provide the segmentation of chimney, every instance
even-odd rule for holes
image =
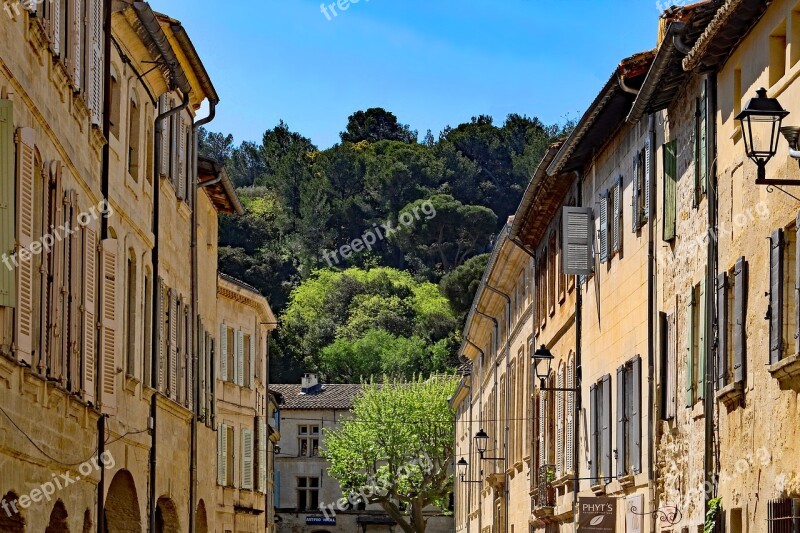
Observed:
[[[302,393],[309,394],[317,392],[320,388],[317,375],[312,373],[308,373],[303,375],[301,389]]]

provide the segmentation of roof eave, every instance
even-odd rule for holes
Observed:
[[[564,141],[558,141],[550,146],[544,155],[526,189],[521,202],[517,209],[512,226],[509,233],[509,237],[512,241],[518,239],[531,211],[536,194],[542,183],[548,176],[547,169],[563,145]]]
[[[686,28],[686,24],[682,22],[673,22],[669,24],[666,34],[653,61],[652,65],[626,119],[627,123],[635,123],[639,121],[645,113],[648,106],[650,105],[664,74],[678,51],[675,46],[674,41],[675,37],[683,34]]]
[[[185,94],[191,93],[191,86],[185,73],[160,24],[156,15],[147,2],[136,1],[131,6],[144,31],[141,37],[147,36],[150,42],[148,47],[155,50],[164,63],[165,68],[169,71],[169,82],[172,87],[179,89]]]

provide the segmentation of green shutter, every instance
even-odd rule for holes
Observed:
[[[692,287],[687,294],[686,309],[686,317],[687,345],[686,350],[687,354],[686,363],[686,406],[691,408],[694,404],[694,345],[695,341],[694,336],[694,313],[695,307],[694,290]]]
[[[698,320],[699,337],[698,342],[698,370],[696,378],[697,384],[697,391],[696,396],[698,400],[704,399],[706,376],[705,377],[706,367],[706,358],[707,354],[706,343],[707,326],[706,311],[707,307],[706,302],[706,281],[704,277],[700,284],[700,292],[698,305],[699,309],[697,320]]]
[[[15,289],[15,274],[11,257],[15,250],[15,229],[16,225],[15,204],[13,113],[13,102],[9,100],[0,100],[0,262],[0,306],[7,307],[15,307],[16,296]]]
[[[663,241],[672,241],[676,236],[677,202],[677,155],[676,151],[677,145],[675,140],[665,144],[663,150],[664,168],[663,221]]]

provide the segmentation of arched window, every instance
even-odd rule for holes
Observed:
[[[143,293],[144,293],[142,314],[143,318],[142,366],[143,382],[146,386],[156,388],[156,384],[152,380],[152,361],[151,357],[152,349],[152,339],[151,335],[152,329],[152,301],[153,288],[150,270],[146,269],[144,278]]]
[[[556,477],[561,477],[564,471],[564,414],[565,408],[564,397],[565,393],[562,391],[556,391],[555,419],[555,427],[556,433],[555,438],[556,462],[555,460],[556,470]],[[560,389],[564,388],[565,383],[565,371],[563,363],[558,368],[556,387]]]
[[[140,165],[139,161],[140,155],[140,124],[141,120],[138,100],[135,93],[132,93],[129,105],[129,124],[128,147],[128,171],[132,178],[137,182],[139,181],[139,175]]]
[[[109,105],[109,109],[111,110],[110,119],[110,129],[111,133],[115,138],[119,139],[120,135],[121,111],[122,102],[121,99],[121,90],[120,77],[114,65],[112,65],[111,70],[110,91],[111,99]]]
[[[565,455],[564,462],[564,469],[566,474],[574,473],[574,461],[575,415],[575,397],[576,393],[570,392],[566,394],[565,431],[565,440],[564,451]],[[566,387],[573,390],[576,387],[575,378],[575,360],[574,355],[570,352],[567,365],[566,376]]]
[[[126,371],[128,376],[135,376],[136,342],[136,305],[137,299],[136,284],[137,280],[136,257],[134,250],[130,248],[126,265],[126,288],[125,327],[126,349]]]
[[[0,507],[2,507],[2,511],[0,511],[0,531],[10,533],[24,533],[25,529],[25,522],[23,517],[20,512],[21,508],[18,503],[18,496],[12,492],[8,492],[0,500]]]

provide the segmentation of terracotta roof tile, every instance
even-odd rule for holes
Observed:
[[[301,385],[280,384],[270,386],[270,390],[280,394],[282,398],[282,402],[280,406],[281,410],[292,409],[308,410],[329,409],[335,409],[339,410],[352,409],[353,401],[362,391],[362,386],[357,384],[325,384],[320,391],[310,394],[303,394]]]

